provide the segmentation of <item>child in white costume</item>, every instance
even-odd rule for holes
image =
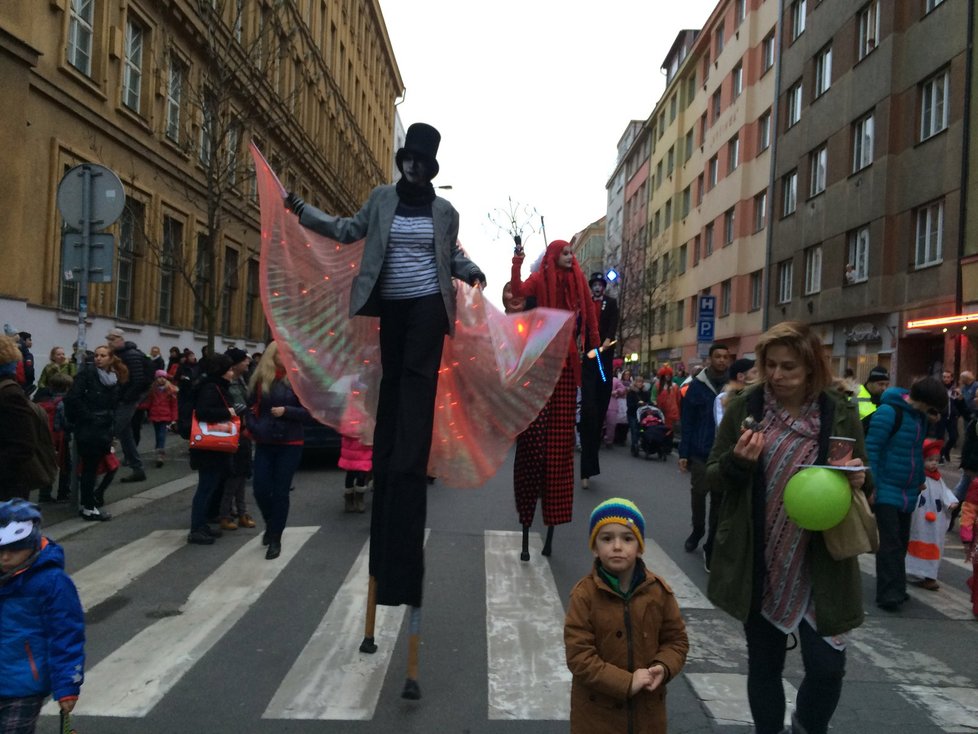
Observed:
[[[915,583],[923,588],[935,591],[939,588],[937,578],[943,552],[944,540],[950,524],[951,511],[957,506],[957,499],[944,482],[937,468],[943,441],[935,439],[927,439],[924,444],[925,485],[919,496],[917,506],[912,514],[909,543],[906,558],[906,574],[921,579]]]

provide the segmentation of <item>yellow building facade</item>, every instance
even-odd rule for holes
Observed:
[[[117,243],[111,282],[91,285],[88,303],[88,347],[100,343],[107,329],[119,327],[146,352],[151,345],[190,347],[196,350],[207,340],[207,305],[213,305],[215,346],[258,347],[268,334],[259,294],[259,211],[248,144],[254,139],[286,185],[324,210],[351,215],[376,185],[390,181],[396,100],[404,90],[378,1],[324,0],[14,0],[0,4],[0,89],[5,103],[0,113],[0,144],[7,153],[0,191],[6,206],[0,275],[0,321],[32,333],[38,369],[52,346],[70,346],[78,332],[78,282],[65,278],[61,250],[64,223],[57,209],[57,188],[67,170],[84,162],[101,164],[118,174],[127,196],[122,216],[110,229]]]

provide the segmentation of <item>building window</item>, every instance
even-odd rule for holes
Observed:
[[[719,304],[719,314],[721,317],[730,315],[731,309],[731,296],[732,288],[731,279],[727,279],[721,282]]]
[[[654,185],[654,189],[657,190],[661,185],[663,181],[663,162],[661,159],[657,164],[656,169]]]
[[[866,226],[848,233],[848,257],[845,274],[846,283],[853,283],[862,282],[868,279],[868,261],[870,245],[870,227]]]
[[[945,70],[925,81],[921,86],[921,111],[920,140],[924,140],[947,128],[948,120],[948,93],[949,72]]]
[[[247,338],[254,338],[257,316],[262,314],[260,295],[259,264],[257,260],[248,260],[247,274],[244,333]]]
[[[785,175],[782,180],[782,193],[783,207],[782,212],[783,216],[787,216],[795,212],[797,199],[797,169]]]
[[[827,147],[824,143],[823,145],[811,152],[809,156],[810,172],[810,196],[814,196],[823,192],[826,187],[827,165]]]
[[[714,34],[715,40],[715,54],[718,59],[724,47],[724,40],[725,32],[724,23],[721,22],[717,27]]]
[[[234,307],[239,286],[238,271],[238,251],[226,246],[225,251],[223,289],[221,307],[221,333],[227,335],[232,333]]]
[[[921,268],[942,262],[942,257],[944,222],[944,201],[940,200],[918,209],[916,216],[916,233],[915,266]]]
[[[709,79],[710,73],[711,61],[709,48],[704,52],[703,63],[703,79],[704,83]]]
[[[874,113],[869,113],[855,122],[853,126],[853,148],[852,171],[856,172],[870,165],[873,161],[874,133]]]
[[[143,72],[143,57],[144,31],[142,27],[133,20],[129,20],[126,25],[124,57],[123,86],[123,105],[138,113],[141,108],[141,83]]]
[[[716,124],[721,114],[721,106],[722,102],[721,91],[719,87],[712,96],[711,110],[712,112],[712,124]]]
[[[925,0],[925,14],[932,12],[936,8],[944,2],[944,0]]]
[[[212,142],[213,138],[211,129],[213,120],[209,102],[212,96],[209,90],[205,90],[201,113],[202,116],[199,134],[199,161],[205,168],[210,166]]]
[[[711,189],[717,185],[718,181],[718,156],[714,155],[709,162],[709,185]]]
[[[92,77],[92,58],[94,30],[94,8],[95,0],[71,0],[69,11],[69,27],[66,59],[71,65],[87,76]]]
[[[831,87],[832,59],[832,49],[830,44],[817,54],[814,61],[815,65],[815,85],[814,94],[817,99]]]
[[[694,267],[698,264],[701,258],[701,239],[699,235],[694,236],[693,253],[693,263]]]
[[[675,151],[674,146],[671,146],[667,153],[667,175],[671,176],[674,170],[675,164]]]
[[[762,40],[762,73],[772,68],[775,62],[775,35],[773,30]]]
[[[714,223],[711,222],[705,226],[704,241],[704,250],[703,257],[705,258],[713,254],[713,249]]]
[[[674,94],[671,99],[669,105],[669,121],[670,125],[676,118],[677,114],[677,96]]]
[[[792,296],[793,260],[787,260],[778,264],[778,304],[786,304],[791,302]]]
[[[771,111],[769,110],[759,118],[758,127],[758,137],[759,151],[763,151],[770,147],[771,141]]]
[[[730,245],[733,241],[735,236],[735,207],[732,207],[724,213],[724,246]]]
[[[762,307],[763,289],[763,270],[758,270],[750,273],[750,311],[756,311]]]
[[[821,288],[822,254],[822,249],[821,244],[805,249],[805,268],[804,295],[812,295],[820,292]]]
[[[807,0],[794,0],[791,4],[789,10],[791,26],[791,41],[794,42],[805,30],[807,7]]]
[[[735,7],[735,24],[738,28],[746,18],[747,4],[746,0],[736,0]]]
[[[682,244],[679,249],[678,261],[677,265],[678,269],[678,274],[681,275],[685,273],[687,268],[687,259],[688,249],[686,244]]]
[[[174,325],[174,296],[176,273],[176,269],[183,247],[183,223],[175,218],[165,215],[163,221],[163,239],[160,266],[159,301],[158,320],[161,325]]]
[[[879,43],[880,29],[880,11],[879,0],[872,0],[857,13],[858,31],[858,44],[857,55],[860,60],[873,51]]]
[[[696,205],[699,206],[702,204],[705,192],[705,182],[704,175],[700,174],[697,179],[697,196]]]
[[[740,165],[739,154],[739,135],[735,135],[728,143],[727,149],[728,157],[728,175],[734,171]]]
[[[791,127],[800,120],[802,108],[802,99],[803,89],[801,80],[800,80],[788,90],[787,99],[787,127]]]
[[[116,283],[115,317],[129,320],[133,319],[133,288],[136,260],[145,230],[145,208],[142,202],[129,197],[120,219],[120,229]]]
[[[670,198],[666,203],[664,209],[663,230],[667,229],[671,226],[672,220],[672,199]]]
[[[685,103],[687,107],[691,104],[695,97],[696,93],[696,77],[695,70],[693,70],[688,78],[687,82]]]
[[[702,146],[705,142],[705,136],[708,129],[708,113],[704,112],[700,119],[700,145]]]
[[[674,322],[673,331],[681,331],[683,327],[683,301],[681,300],[673,304],[674,314]]]
[[[168,71],[168,80],[166,94],[166,137],[175,142],[179,142],[181,127],[181,113],[185,74],[185,68],[180,62],[171,56],[169,60]]]
[[[767,196],[767,189],[754,196],[754,231],[757,232],[765,228],[766,224]]]
[[[735,99],[741,95],[743,91],[743,67],[742,63],[738,63],[734,68],[731,75],[732,87],[732,98]]]
[[[684,163],[690,159],[693,153],[694,145],[694,130],[690,129],[686,135],[685,139],[684,158]]]
[[[682,192],[681,209],[681,218],[685,219],[689,215],[691,207],[691,186],[687,186]]]

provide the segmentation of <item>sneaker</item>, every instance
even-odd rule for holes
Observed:
[[[79,512],[79,514],[83,520],[90,521],[97,521],[99,522],[111,520],[111,516],[109,513],[100,511],[98,508],[82,508]]]
[[[215,540],[213,536],[203,528],[198,528],[198,529],[191,531],[188,536],[187,541],[189,544],[210,545],[214,544]]]
[[[249,514],[244,513],[238,517],[237,524],[239,528],[255,528],[256,524]]]
[[[685,551],[690,553],[694,551],[697,547],[703,535],[694,531],[686,540],[684,544]]]
[[[706,572],[710,574],[710,567],[711,559],[709,554],[704,549],[703,556],[703,565]]]
[[[142,470],[134,470],[129,476],[121,478],[121,483],[127,483],[143,481],[147,479],[145,472]]]
[[[222,531],[233,531],[238,529],[238,524],[232,519],[228,517],[224,517],[220,519],[219,526]]]
[[[916,583],[918,586],[924,589],[932,591],[936,591],[940,589],[940,585],[936,579],[930,578],[925,578]]]

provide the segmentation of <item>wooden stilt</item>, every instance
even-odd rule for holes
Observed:
[[[549,557],[552,551],[552,542],[554,530],[554,526],[548,526],[547,529],[546,539],[542,551],[542,555]]]
[[[369,576],[368,591],[364,638],[359,648],[360,652],[371,654],[375,653],[379,647],[374,643],[374,638],[376,615],[376,600],[377,594],[375,577]]]
[[[529,531],[529,525],[522,525],[522,549],[520,559],[525,562],[530,560],[529,547],[528,549]]]
[[[402,698],[413,700],[417,700],[421,698],[420,688],[417,681],[418,677],[421,613],[420,607],[411,607],[409,625],[407,677],[402,694]]]

